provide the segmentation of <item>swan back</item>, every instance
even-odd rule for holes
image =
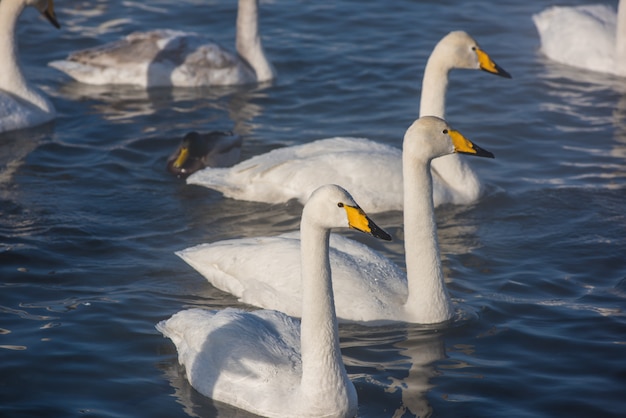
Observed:
[[[613,7],[603,4],[594,4],[570,7],[562,6],[552,6],[532,16],[541,41],[541,51],[550,59],[564,64],[589,70],[626,76],[626,2],[620,1],[617,13]]]

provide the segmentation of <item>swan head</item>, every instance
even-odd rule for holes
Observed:
[[[467,154],[481,157],[494,158],[492,153],[483,149],[466,138],[458,131],[451,128],[445,120],[434,116],[425,116],[416,120],[408,129],[405,134],[403,148],[403,154],[409,157],[423,159],[430,161],[435,158],[450,154],[457,153]]]
[[[54,8],[54,4],[53,0],[27,0],[26,4],[30,6],[35,7],[50,23],[58,29],[61,27],[57,20]]]
[[[347,191],[341,187],[336,185],[324,185],[315,190],[311,195],[304,208],[302,218],[303,222],[310,222],[327,229],[342,227],[346,227],[357,230],[387,241],[391,241],[391,236],[385,231],[374,223],[358,205]]]
[[[469,34],[463,31],[453,31],[440,40],[433,51],[432,57],[437,57],[441,60],[446,60],[448,69],[458,68],[459,69],[478,69],[500,76],[507,78],[511,78],[510,74],[494,62],[490,57]]]

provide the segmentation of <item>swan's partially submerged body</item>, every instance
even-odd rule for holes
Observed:
[[[300,252],[294,256],[303,260],[297,279],[303,289],[301,303],[301,322],[279,312],[266,310],[251,312],[233,309],[212,312],[196,309],[179,312],[169,319],[158,324],[157,328],[177,346],[179,362],[184,365],[189,382],[199,392],[214,399],[263,416],[272,417],[355,417],[357,410],[357,396],[356,391],[345,370],[340,349],[329,263],[329,246],[330,228],[347,227],[387,240],[391,237],[375,225],[357,205],[350,195],[339,186],[327,185],[316,190],[306,204],[302,214]],[[274,257],[274,262],[281,263],[283,259]]]
[[[188,87],[238,85],[269,81],[275,77],[275,71],[265,56],[258,31],[258,0],[240,0],[237,21],[237,53],[232,53],[202,34],[170,30],[157,30],[146,32],[135,32],[118,41],[97,47],[72,53],[64,60],[50,62],[49,65],[66,73],[78,81],[89,84],[101,85],[108,84],[128,84],[146,87],[169,86]]]
[[[552,6],[534,15],[533,19],[541,40],[541,50],[549,59],[564,64],[593,71],[615,74],[621,76],[626,76],[626,2],[620,1],[617,11],[609,5],[588,5],[568,7],[564,6]]]

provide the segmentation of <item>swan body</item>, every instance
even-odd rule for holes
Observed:
[[[327,185],[315,191],[303,209],[301,224],[301,250],[302,265],[300,282],[303,289],[301,322],[277,311],[266,310],[250,312],[230,308],[220,311],[210,311],[195,309],[179,312],[169,319],[158,324],[157,329],[172,340],[177,347],[179,362],[185,366],[187,378],[193,387],[206,396],[266,417],[354,417],[357,411],[357,396],[356,391],[345,370],[340,350],[329,262],[329,246],[330,228],[351,227],[384,239],[390,239],[389,235],[377,227],[356,204],[349,194],[339,186]]]
[[[311,192],[322,184],[331,183],[339,184],[349,189],[355,198],[372,213],[393,210],[403,210],[403,200],[402,151],[396,147],[379,144],[367,139],[339,137],[319,140],[309,143],[275,150],[240,163],[230,168],[221,169],[207,168],[194,173],[187,179],[188,183],[212,188],[233,199],[271,203],[281,203],[296,198],[303,204]],[[506,77],[510,75],[492,61],[471,37],[464,32],[452,32],[441,40],[430,55],[424,74],[420,114],[444,117],[445,98],[449,71],[454,68],[480,69]],[[455,204],[469,204],[475,202],[482,192],[480,181],[469,165],[454,156],[433,165],[434,191],[435,206],[448,203]]]
[[[84,83],[97,85],[112,84],[131,84],[145,87],[166,86],[179,86],[186,87],[238,85],[269,81],[275,77],[275,71],[265,56],[258,29],[258,0],[239,0],[238,6],[236,43],[237,53],[234,54],[200,34],[171,30],[158,30],[146,32],[135,32],[118,41],[94,48],[74,52],[65,60],[49,62],[49,65],[67,74],[76,80]]]
[[[185,178],[196,171],[206,167],[227,167],[232,165],[239,161],[242,143],[242,137],[231,132],[214,131],[204,134],[193,131],[185,135],[181,143],[174,153],[168,158],[167,165],[167,170],[179,178]]]
[[[30,6],[37,8],[56,28],[60,27],[55,14],[52,0],[12,0],[0,2],[0,132],[10,131],[40,125],[53,119],[56,114],[54,106],[44,94],[29,83],[23,74],[20,64],[15,36],[17,21],[25,7]]]
[[[539,34],[541,42],[541,51],[550,59],[563,64],[598,72],[609,73],[621,76],[626,76],[626,1],[620,1],[617,12],[612,7],[605,5],[586,5],[573,7],[553,6],[533,15],[533,20]]]
[[[404,222],[406,274],[393,262],[365,246],[346,238],[334,237],[331,241],[330,260],[333,271],[333,285],[338,319],[372,325],[388,322],[437,323],[452,319],[454,311],[444,281],[438,243],[433,201],[433,182],[430,167],[432,159],[457,152],[492,158],[491,153],[481,149],[450,128],[443,119],[426,115],[414,122],[405,134],[402,159],[404,181]],[[231,293],[250,304],[280,310],[294,316],[300,316],[299,302],[304,293],[297,280],[300,270],[300,263],[297,256],[298,238],[293,233],[276,237],[236,239],[212,244],[204,244],[181,251],[177,254],[203,275],[215,287]]]

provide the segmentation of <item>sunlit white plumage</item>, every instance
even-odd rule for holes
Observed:
[[[200,185],[220,191],[227,197],[243,200],[278,203],[295,198],[303,203],[312,190],[325,183],[337,183],[350,190],[354,197],[372,213],[391,210],[403,210],[401,150],[396,147],[380,144],[364,138],[347,138],[343,137],[318,140],[310,143],[275,150],[252,158],[230,168],[220,169],[208,168],[197,172],[188,178],[187,183]],[[469,35],[464,32],[452,32],[441,40],[431,54],[424,73],[420,114],[444,117],[445,100],[449,71],[454,68],[480,69],[506,77],[511,76],[494,63]],[[436,206],[446,203],[468,204],[478,200],[482,190],[480,182],[473,170],[464,162],[453,156],[433,165],[434,181],[434,201]]]
[[[163,86],[181,86],[186,87],[246,84],[269,81],[275,77],[275,71],[265,56],[258,29],[258,0],[239,0],[237,20],[236,55],[208,39],[203,34],[170,30],[158,30],[146,32],[135,32],[118,41],[98,47],[75,52],[65,60],[50,62],[51,66],[65,72],[73,78],[83,83],[100,85],[105,84],[132,84],[146,87]]]
[[[340,320],[361,322],[367,325],[374,325],[382,322],[401,321],[417,323],[437,323],[451,319],[454,311],[445,285],[440,257],[432,196],[433,185],[430,167],[432,159],[457,152],[493,158],[492,154],[477,147],[447,125],[445,121],[436,117],[426,116],[417,120],[405,133],[402,158],[404,174],[404,222],[406,274],[393,262],[364,245],[346,238],[336,237],[331,241],[331,260],[337,315]],[[176,253],[209,280],[216,287],[233,294],[246,303],[283,311],[298,317],[302,290],[297,281],[300,269],[300,262],[297,254],[297,236],[289,234],[276,237],[235,239],[218,243],[200,245]]]
[[[186,374],[192,386],[201,393],[214,399],[267,417],[354,417],[357,411],[357,397],[355,389],[348,377],[341,356],[328,257],[330,229],[337,227],[352,227],[384,239],[391,238],[367,218],[347,192],[338,186],[326,185],[316,190],[306,204],[302,215],[300,256],[302,260],[301,277],[292,278],[301,284],[304,296],[301,300],[302,323],[282,313],[268,310],[250,312],[234,309],[211,311],[195,309],[179,312],[169,319],[158,324],[157,328],[176,344],[180,363],[185,366]]]
[[[561,63],[589,70],[626,76],[626,1],[621,0],[617,12],[612,6],[598,4],[569,7],[565,6],[552,6],[532,16],[541,40],[541,50],[548,58]]]
[[[54,26],[59,27],[55,14],[52,1],[46,0],[5,0],[0,3],[0,132],[15,130],[40,125],[53,119],[56,114],[54,106],[44,94],[28,82],[23,73],[20,64],[15,36],[17,21],[25,7],[30,6],[37,8]]]

